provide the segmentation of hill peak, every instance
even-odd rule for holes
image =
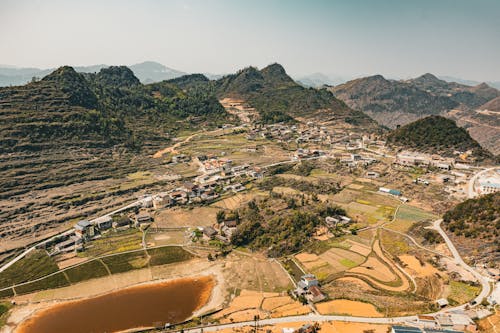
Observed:
[[[106,85],[117,87],[130,87],[140,85],[140,80],[136,77],[131,69],[125,66],[109,66],[111,67],[101,69],[96,76],[97,82],[101,84]]]

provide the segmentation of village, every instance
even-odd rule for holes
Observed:
[[[58,261],[69,262],[75,258],[80,262],[92,253],[98,253],[102,243],[116,239],[135,237],[133,251],[172,244],[188,248],[217,266],[230,258],[239,258],[242,249],[233,249],[232,238],[239,228],[239,220],[230,214],[220,219],[204,213],[237,207],[253,198],[270,195],[258,191],[255,186],[270,177],[316,181],[314,177],[271,173],[274,167],[329,164],[339,173],[334,175],[332,171],[322,171],[317,176],[342,179],[341,189],[351,201],[344,202],[333,195],[325,195],[320,198],[346,208],[346,213],[323,216],[313,238],[325,244],[324,252],[304,252],[278,259],[276,270],[284,270],[292,283],[286,286],[281,282],[279,297],[285,297],[291,310],[285,313],[298,315],[308,313],[326,315],[339,312],[336,304],[346,297],[337,286],[337,280],[352,279],[345,288],[362,291],[367,280],[370,286],[381,293],[408,290],[413,282],[398,267],[408,264],[404,255],[380,250],[381,242],[401,244],[398,238],[385,239],[388,230],[407,233],[406,225],[398,225],[398,208],[407,209],[413,222],[428,221],[432,215],[409,205],[423,206],[422,199],[428,188],[443,189],[447,195],[457,198],[465,198],[474,193],[489,193],[498,190],[498,171],[490,170],[479,175],[470,152],[453,152],[454,158],[395,149],[376,136],[329,128],[308,123],[304,125],[273,125],[243,126],[243,133],[236,138],[244,137],[245,146],[237,150],[249,156],[259,156],[268,142],[284,148],[284,158],[263,163],[255,163],[255,159],[242,158],[227,148],[221,148],[211,153],[205,149],[197,149],[197,140],[184,144],[189,148],[184,150],[182,144],[165,158],[165,168],[169,170],[194,170],[185,176],[181,173],[170,176],[175,185],[167,190],[154,193],[142,193],[135,202],[104,215],[92,218],[88,216],[76,221],[71,229],[37,245]],[[418,316],[414,321],[406,321],[410,326],[392,326],[392,332],[464,332],[474,332],[475,322],[470,318],[482,318],[482,312],[455,310],[446,296],[436,293],[431,308],[444,311],[434,316]],[[220,323],[248,318],[249,314],[263,312],[259,307],[232,312],[240,296],[233,295],[225,302],[227,309],[211,317],[211,321]],[[294,328],[283,328],[282,332],[313,332],[316,326],[307,324]],[[163,217],[166,212],[168,217],[178,213],[185,214],[189,222],[186,226]],[[479,264],[475,267],[496,280],[499,276],[493,268],[482,268]],[[241,133],[241,127],[224,127],[224,135],[234,136],[234,132]],[[433,257],[445,270],[451,263]],[[237,205],[228,205],[235,197],[242,201]],[[285,187],[278,193],[296,193]],[[380,316],[376,310],[369,309],[373,315]],[[383,238],[376,233],[379,229],[383,231]],[[174,244],[162,239],[175,239]],[[443,251],[433,247],[432,253]],[[471,282],[461,283],[465,289]],[[420,259],[423,267],[430,265]],[[488,298],[491,305],[497,300]],[[405,177],[393,177],[403,173]],[[105,255],[113,255],[111,249]],[[238,318],[238,312],[246,313]]]

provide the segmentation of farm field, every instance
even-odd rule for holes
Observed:
[[[151,227],[166,228],[188,227],[203,226],[212,226],[216,221],[216,214],[219,209],[214,207],[196,207],[191,209],[187,208],[169,208],[159,211],[154,218],[155,221]]]
[[[357,301],[346,300],[342,299],[337,299],[339,300],[335,300],[319,303],[316,306],[319,313],[325,315],[349,315],[353,316],[374,317],[382,317],[382,314],[377,311],[376,307],[371,304]]]
[[[20,260],[4,271],[0,273],[0,288],[8,287],[14,284],[20,283],[38,278],[57,271],[58,267],[54,260],[50,257],[45,250],[35,250],[30,253],[24,258]]]
[[[408,205],[402,205],[398,210],[394,222],[389,223],[385,226],[390,229],[405,233],[408,232],[412,225],[418,222],[427,221],[432,221],[438,218],[436,215],[429,213],[419,208]]]
[[[142,234],[139,230],[131,228],[125,231],[122,231],[117,233],[112,230],[109,231],[101,237],[94,240],[87,246],[84,251],[77,255],[81,257],[91,257],[89,258],[110,254],[133,250],[141,248]]]
[[[213,316],[213,318],[220,320],[221,323],[228,323],[234,321],[252,320],[258,314],[261,319],[266,318],[277,317],[306,314],[310,312],[310,308],[293,299],[288,296],[284,296],[279,293],[269,293],[246,290],[241,290],[240,294],[233,298],[227,307]]]
[[[242,193],[238,193],[218,201],[217,201],[209,206],[213,207],[229,210],[237,209],[238,208],[252,200],[258,197],[263,197],[269,195],[266,193],[255,190],[250,190],[252,191]]]

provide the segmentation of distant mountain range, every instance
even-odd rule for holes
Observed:
[[[186,74],[187,73],[167,67],[159,63],[150,61],[144,62],[128,66],[133,72],[136,77],[143,83],[150,83],[163,81],[178,77]],[[0,65],[0,86],[12,86],[25,84],[31,81],[33,77],[42,78],[57,69],[22,68]],[[77,66],[73,67],[76,72],[85,73],[97,73],[103,68],[111,67],[109,65],[101,64],[100,65],[82,66]]]
[[[442,115],[453,119],[461,126],[468,129],[471,136],[489,150],[496,154],[500,154],[500,115],[492,110],[498,103],[491,102],[500,96],[500,91],[484,83],[472,86],[442,80],[428,73],[414,79],[404,80],[387,80],[382,75],[377,75],[353,80],[328,89],[338,98],[342,100],[353,109],[363,111],[382,125],[393,128],[399,125],[404,125],[421,118],[431,115]]]

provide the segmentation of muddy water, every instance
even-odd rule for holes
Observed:
[[[210,276],[192,279],[183,279],[128,288],[123,290],[88,299],[60,304],[54,306],[40,312],[22,324],[16,332],[23,333],[83,333],[114,332],[139,327],[148,327],[180,322],[191,316],[193,312],[200,308],[208,301],[214,282]]]

